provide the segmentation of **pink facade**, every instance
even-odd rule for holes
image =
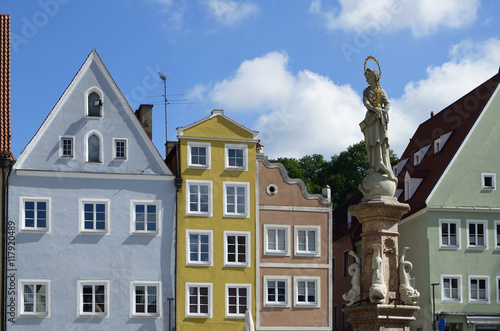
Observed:
[[[278,163],[269,163],[262,155],[258,159],[258,196],[259,202],[258,233],[259,237],[257,283],[258,290],[257,297],[257,330],[302,330],[314,328],[316,330],[331,330],[332,319],[331,314],[332,307],[331,294],[332,290],[331,247],[331,225],[332,211],[328,196],[308,194],[305,184],[300,180],[289,178],[283,166]]]

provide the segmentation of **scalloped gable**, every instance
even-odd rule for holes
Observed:
[[[178,138],[195,137],[208,137],[221,139],[236,140],[251,140],[258,141],[258,132],[249,129],[235,121],[225,115],[223,110],[219,110],[213,109],[211,115],[187,126],[177,128],[178,134]]]
[[[18,161],[13,169],[53,171],[130,174],[171,175],[158,151],[146,134],[128,103],[94,49],[89,55],[75,76],[44,121],[32,139],[21,154]],[[85,156],[86,138],[90,132],[97,132],[101,137],[102,162],[98,164],[86,162]],[[85,97],[88,91],[93,89],[102,91],[102,116],[98,118],[91,118],[86,116]],[[127,143],[127,161],[118,161],[113,158],[113,138],[125,139]],[[74,158],[60,158],[60,141],[62,136],[74,137]]]
[[[265,205],[281,205],[317,207],[328,207],[329,202],[327,198],[319,194],[312,194],[308,193],[306,185],[302,179],[294,178],[290,178],[286,169],[281,163],[271,163],[265,158],[258,158],[263,167],[259,167],[259,186],[260,204]],[[273,184],[277,186],[278,195],[270,196],[266,193],[266,188],[269,184]]]

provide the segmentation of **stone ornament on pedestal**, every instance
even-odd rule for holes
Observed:
[[[350,316],[348,320],[353,326],[353,331],[389,331],[410,331],[409,324],[415,320],[413,313],[419,309],[411,299],[418,297],[418,292],[409,285],[409,273],[412,267],[411,263],[404,260],[405,248],[401,261],[398,257],[398,223],[402,216],[408,212],[410,208],[408,204],[399,203],[394,196],[397,184],[397,180],[392,171],[389,155],[389,145],[387,133],[389,119],[388,112],[390,106],[386,93],[379,85],[381,69],[376,59],[370,56],[365,60],[365,77],[369,85],[363,93],[363,101],[367,111],[365,119],[359,124],[364,135],[369,164],[369,168],[364,179],[359,187],[364,196],[361,204],[349,206],[349,212],[356,217],[362,225],[361,288],[361,296],[359,301],[354,303],[349,302],[350,306],[343,310]],[[378,65],[379,72],[366,67],[366,62],[372,58]]]

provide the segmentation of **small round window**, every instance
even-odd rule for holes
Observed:
[[[277,186],[273,184],[269,184],[266,189],[267,194],[271,195],[272,196],[277,194],[278,192],[278,188]]]

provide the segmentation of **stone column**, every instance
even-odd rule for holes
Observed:
[[[400,203],[394,197],[383,197],[379,199],[371,199],[349,207],[349,212],[357,217],[362,226],[362,236],[361,299],[369,299],[357,305],[343,309],[349,316],[349,322],[353,325],[354,331],[390,330],[395,331],[409,330],[409,323],[414,320],[413,314],[420,308],[412,305],[402,305],[399,299],[399,267],[398,254],[399,250],[398,243],[398,223],[402,216],[409,211],[409,205]],[[387,293],[384,299],[377,303],[370,302],[369,298],[373,273],[372,264],[375,252],[374,248],[379,246],[381,247],[381,251],[383,278],[387,289]]]

